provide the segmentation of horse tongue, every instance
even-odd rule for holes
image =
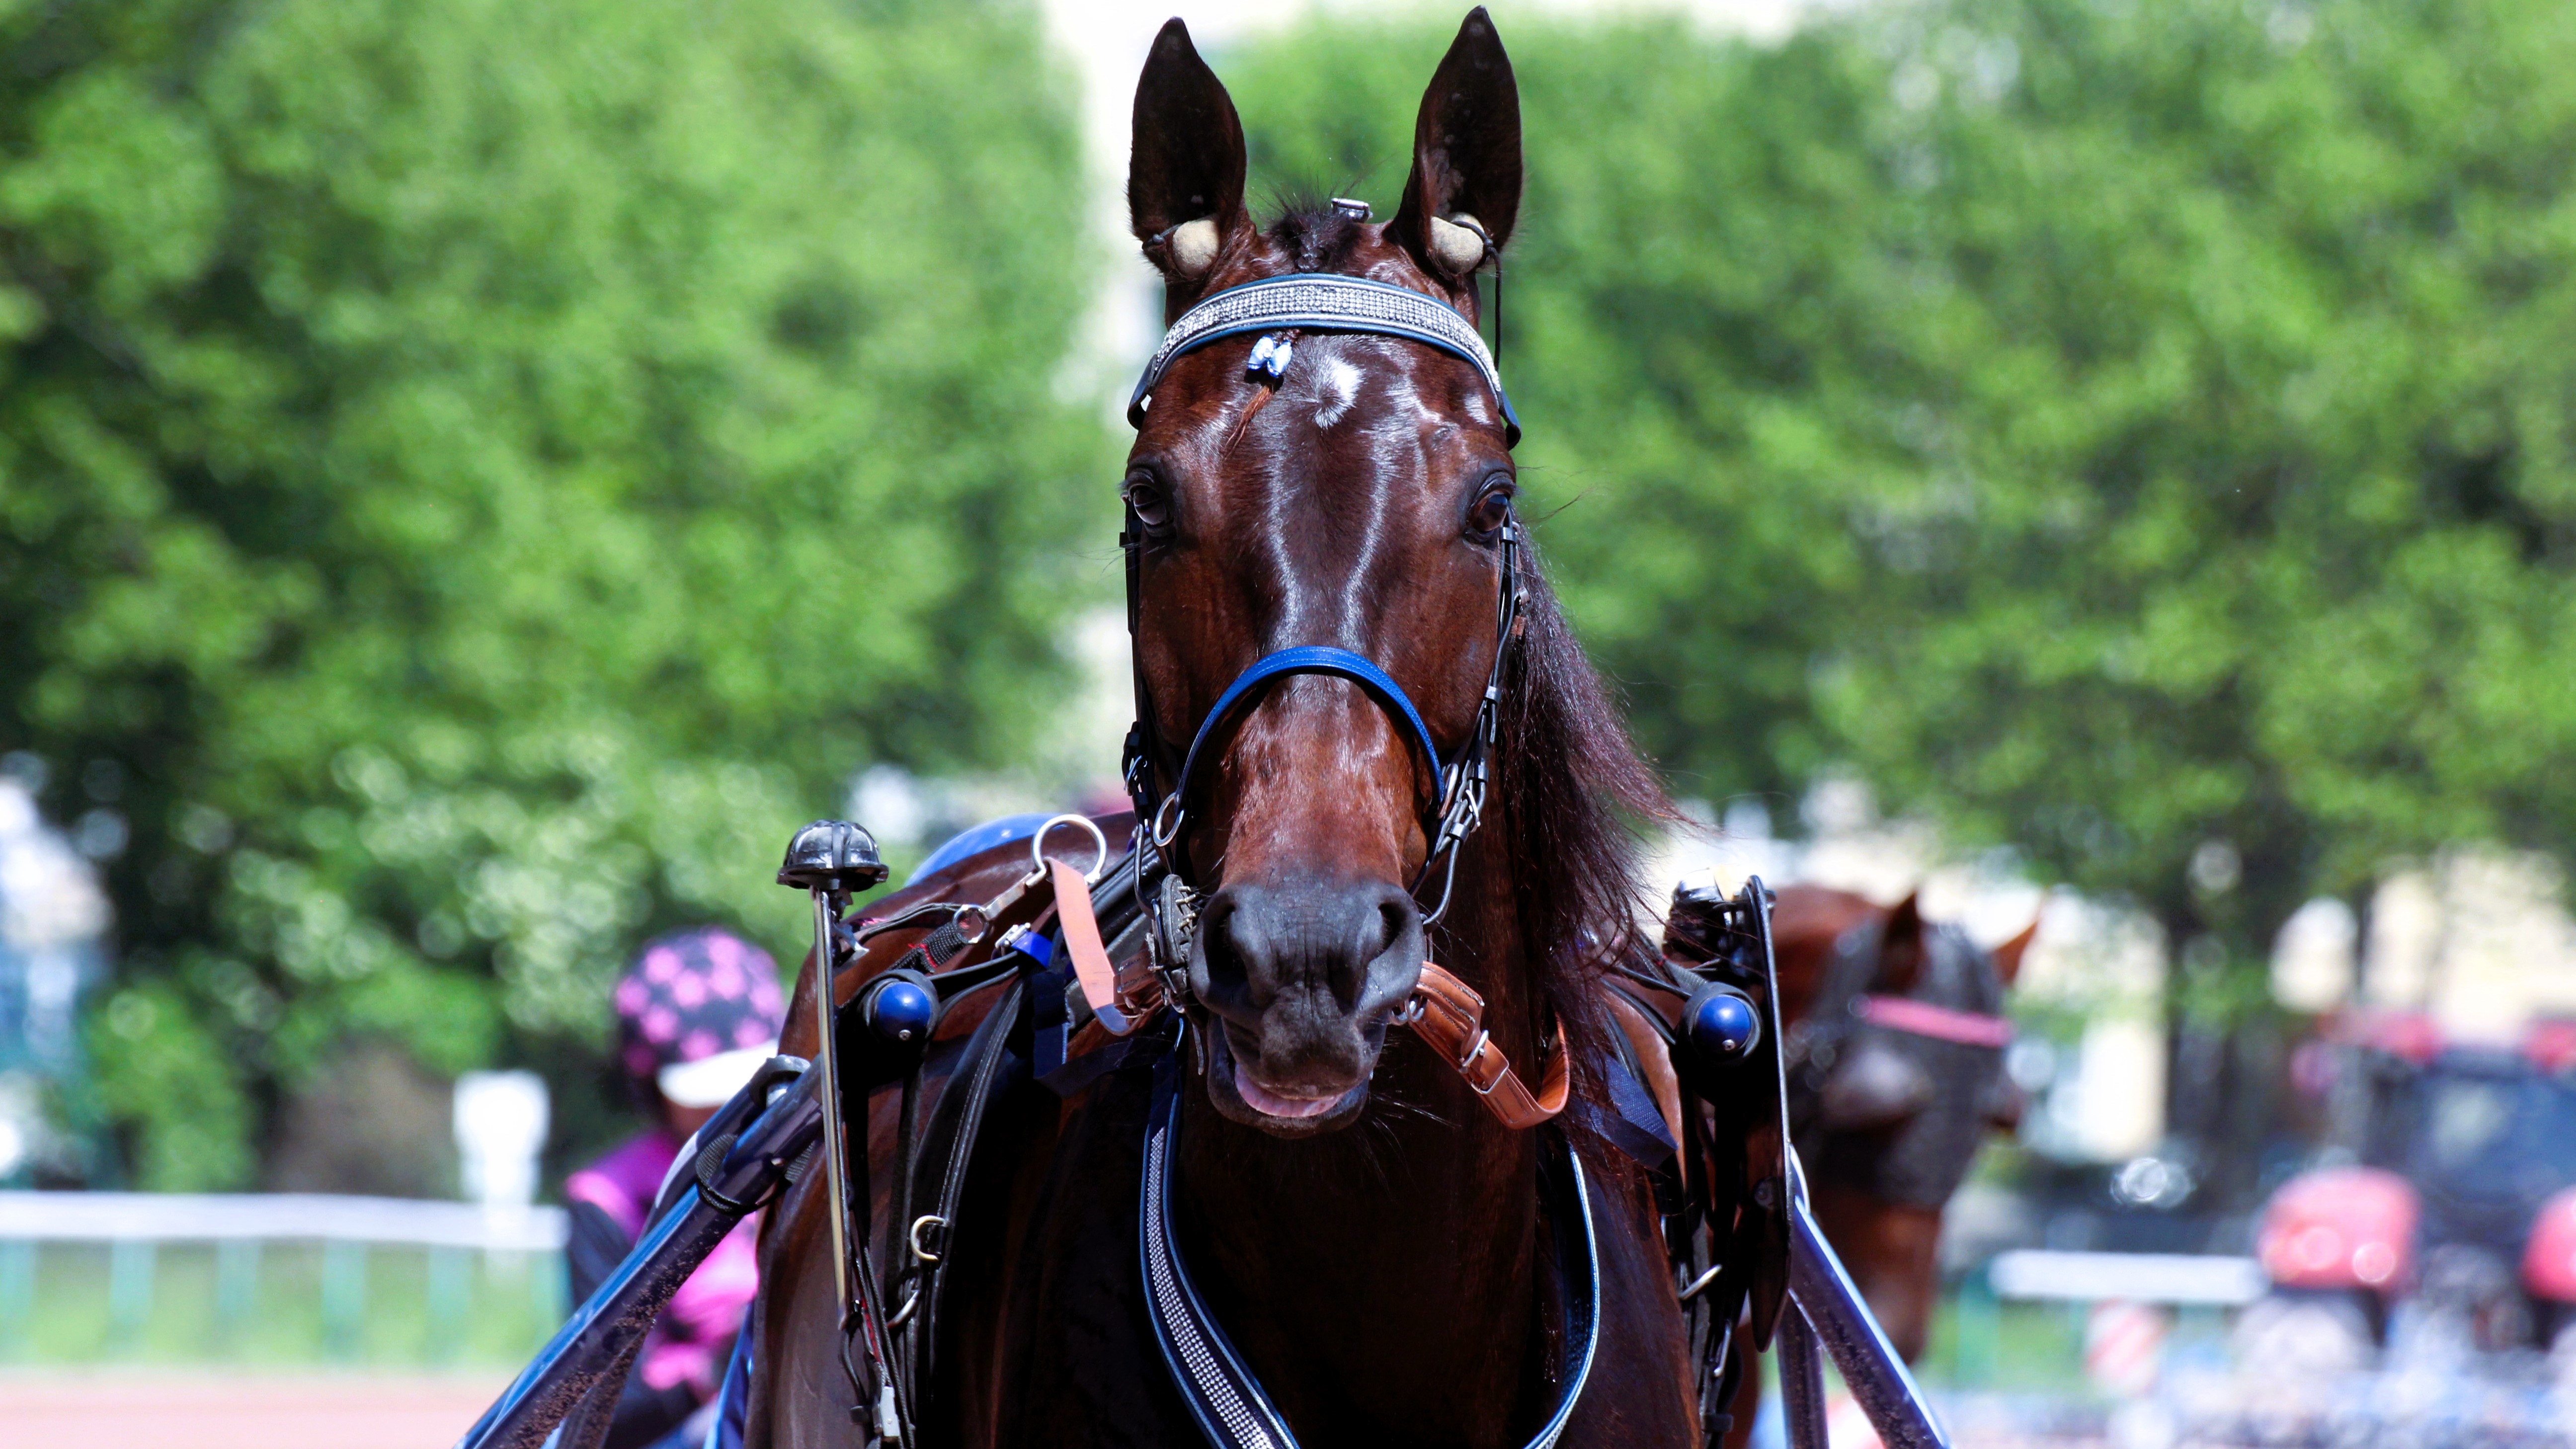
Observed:
[[[1321,1115],[1331,1110],[1343,1099],[1339,1096],[1320,1098],[1290,1098],[1273,1093],[1257,1084],[1238,1062],[1234,1070],[1235,1083],[1238,1094],[1247,1105],[1266,1115],[1289,1119],[1302,1119]]]

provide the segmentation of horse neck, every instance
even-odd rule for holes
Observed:
[[[1539,1307],[1535,1269],[1539,1224],[1535,1135],[1504,1128],[1451,1068],[1408,1031],[1391,1030],[1361,1120],[1325,1138],[1288,1142],[1220,1118],[1199,1087],[1190,1092],[1177,1178],[1183,1238],[1227,1324],[1284,1413],[1307,1441],[1386,1431],[1416,1421],[1436,1440],[1501,1445],[1519,1416]],[[1461,860],[1443,964],[1487,995],[1487,1022],[1514,1062],[1535,1069],[1534,978],[1523,949],[1507,852],[1490,822]]]

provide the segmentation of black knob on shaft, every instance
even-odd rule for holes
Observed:
[[[809,891],[819,889],[851,894],[869,889],[882,882],[889,875],[871,833],[851,822],[819,819],[799,830],[790,842],[776,878],[779,884]]]

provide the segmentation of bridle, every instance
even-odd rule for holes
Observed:
[[[1207,747],[1229,722],[1258,705],[1268,683],[1288,675],[1319,674],[1349,679],[1383,710],[1431,771],[1436,795],[1423,820],[1428,849],[1411,891],[1417,897],[1436,869],[1443,876],[1439,899],[1423,916],[1426,927],[1444,917],[1454,885],[1458,848],[1480,823],[1487,799],[1504,674],[1519,636],[1527,595],[1521,581],[1519,524],[1508,517],[1499,531],[1497,645],[1467,738],[1445,757],[1403,687],[1371,659],[1338,647],[1307,645],[1276,650],[1251,664],[1230,683],[1196,728],[1168,793],[1160,788],[1160,773],[1170,757],[1156,722],[1138,642],[1145,532],[1131,502],[1119,537],[1124,559],[1137,717],[1126,742],[1123,775],[1136,815],[1138,848],[1149,846],[1164,868],[1194,890],[1181,842],[1189,824],[1188,801]],[[1294,355],[1291,333],[1338,331],[1392,336],[1434,347],[1475,365],[1495,396],[1505,423],[1507,447],[1518,442],[1519,426],[1489,352],[1469,321],[1436,298],[1389,284],[1333,274],[1299,274],[1250,282],[1206,297],[1175,322],[1141,376],[1127,410],[1130,423],[1141,427],[1155,387],[1177,358],[1224,338],[1259,333],[1246,376],[1276,386]]]
[[[1524,629],[1519,525],[1508,516],[1500,528],[1496,649],[1466,738],[1445,755],[1405,690],[1376,662],[1338,646],[1298,645],[1268,653],[1238,674],[1198,723],[1167,790],[1162,789],[1171,754],[1158,730],[1138,641],[1145,532],[1131,499],[1121,529],[1137,713],[1126,743],[1123,774],[1135,811],[1136,893],[1149,915],[1148,953],[1163,1001],[1175,1008],[1174,1047],[1193,1029],[1185,1012],[1187,933],[1198,904],[1183,845],[1202,762],[1227,725],[1257,706],[1271,682],[1299,674],[1348,679],[1374,702],[1432,773],[1435,796],[1422,818],[1428,850],[1411,888],[1415,900],[1436,869],[1442,874],[1439,900],[1422,917],[1426,928],[1446,915],[1460,846],[1481,822],[1488,795],[1505,671]],[[1299,332],[1356,332],[1403,338],[1474,363],[1494,394],[1512,445],[1520,431],[1489,352],[1464,316],[1430,296],[1386,284],[1331,274],[1300,274],[1246,283],[1205,298],[1177,319],[1138,382],[1127,415],[1140,427],[1154,388],[1174,359],[1222,338],[1257,333],[1246,376],[1274,387],[1284,380]],[[1159,1058],[1147,1135],[1139,1249],[1153,1334],[1175,1385],[1213,1449],[1296,1449],[1296,1439],[1194,1286],[1170,1218],[1181,1055],[1176,1049]],[[1599,1342],[1600,1254],[1581,1162],[1559,1131],[1543,1132],[1540,1179],[1561,1272],[1557,1337],[1565,1354],[1551,1413],[1525,1449],[1551,1449],[1587,1383]],[[1497,1116],[1514,1129],[1545,1127],[1568,1101],[1569,1065],[1562,1022],[1541,1090],[1529,1092],[1482,1025],[1482,997],[1428,961],[1416,989],[1395,1018],[1444,1055]],[[1096,1006],[1119,995],[1104,958],[1084,989]]]

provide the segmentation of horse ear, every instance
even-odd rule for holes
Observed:
[[[1880,965],[1874,989],[1898,995],[1906,994],[1914,988],[1923,965],[1925,925],[1919,911],[1919,893],[1910,893],[1892,911],[1882,934]]]
[[[1237,112],[1225,87],[1195,50],[1183,21],[1174,17],[1159,32],[1143,68],[1135,97],[1128,195],[1132,229],[1148,257],[1172,282],[1193,283],[1207,275],[1224,243],[1247,225],[1243,201],[1247,167],[1245,140]]]
[[[2007,989],[2013,985],[2027,950],[2034,939],[2039,928],[2039,920],[2035,920],[2017,935],[1995,947],[1991,953],[1999,980]]]
[[[1470,11],[1425,93],[1418,114],[1412,170],[1388,234],[1437,276],[1460,282],[1485,261],[1498,256],[1514,226],[1523,183],[1522,140],[1517,88],[1511,64],[1484,7]]]

